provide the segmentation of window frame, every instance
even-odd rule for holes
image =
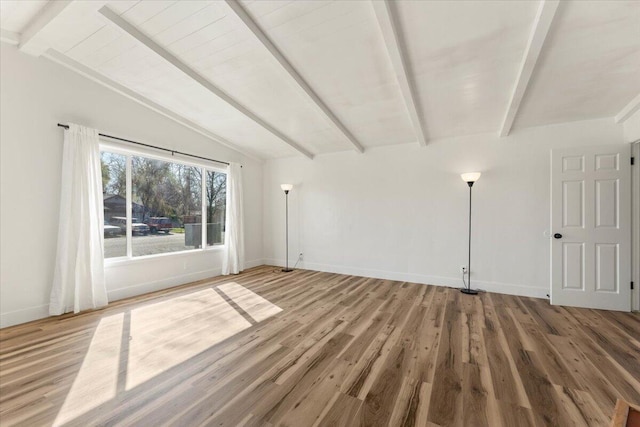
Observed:
[[[200,168],[201,174],[201,222],[206,219],[206,173],[209,171],[226,174],[228,183],[228,166],[217,166],[208,162],[181,158],[180,155],[162,155],[151,149],[138,148],[134,149],[117,142],[108,141],[101,137],[99,147],[100,152],[105,151],[111,153],[125,156],[126,160],[126,216],[127,220],[125,237],[126,241],[126,256],[104,258],[105,266],[112,265],[119,265],[171,256],[183,256],[198,253],[221,251],[228,245],[227,233],[222,244],[208,246],[206,236],[208,226],[201,226],[201,235],[202,243],[201,248],[139,256],[133,256],[132,231],[132,156],[144,157],[154,160],[181,164],[187,166]],[[225,221],[228,213],[228,192],[226,192]]]

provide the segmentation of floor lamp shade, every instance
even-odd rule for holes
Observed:
[[[285,259],[285,268],[281,270],[284,272],[290,272],[293,270],[289,268],[288,263],[289,258],[288,255],[288,193],[292,190],[293,186],[292,184],[281,184],[281,188],[285,193],[285,216],[286,220],[285,225],[285,240],[286,244]]]
[[[470,173],[465,173],[461,174],[461,176],[462,180],[468,183],[471,182],[475,182],[480,178],[481,174],[480,172],[472,172]]]
[[[472,208],[472,189],[473,185],[480,177],[482,173],[476,172],[469,173],[465,173],[461,174],[461,179],[468,184],[469,188],[469,211],[468,234],[468,259],[466,275],[467,277],[467,285],[460,290],[466,294],[474,295],[478,293],[477,290],[471,289],[471,282],[470,278],[471,274],[471,230]]]

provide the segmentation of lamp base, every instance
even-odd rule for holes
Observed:
[[[460,291],[465,294],[473,295],[477,295],[478,293],[478,291],[474,289],[461,288]]]
[[[284,268],[280,271],[285,272],[291,272],[295,270],[291,269]]]

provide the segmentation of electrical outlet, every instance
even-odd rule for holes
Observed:
[[[299,256],[299,261],[303,261],[303,253],[300,253]]]
[[[464,274],[468,273],[467,272],[467,267],[466,265],[462,265],[460,268],[460,271]]]

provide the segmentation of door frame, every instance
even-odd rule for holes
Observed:
[[[631,247],[631,277],[634,284],[634,288],[631,292],[632,304],[632,311],[640,311],[640,168],[639,164],[640,160],[640,140],[631,143],[631,154],[635,159],[635,163],[631,168],[631,193],[632,221],[631,228],[632,234],[631,238],[632,242]]]

